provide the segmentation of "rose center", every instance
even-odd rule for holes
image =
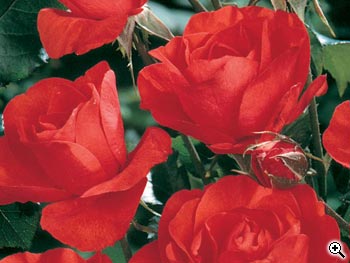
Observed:
[[[236,225],[235,226],[232,230],[231,234],[229,236],[227,244],[228,250],[239,251],[249,251],[253,249],[254,250],[259,246],[259,242],[258,241],[262,234],[263,236],[263,232],[260,228],[256,223],[249,220],[249,219],[245,218],[242,222]]]

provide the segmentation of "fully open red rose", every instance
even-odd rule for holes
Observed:
[[[48,8],[40,10],[38,17],[38,29],[41,41],[48,54],[52,58],[58,58],[64,55],[69,54],[74,52],[79,55],[87,52],[93,49],[114,41],[122,31],[126,24],[129,17],[138,13],[143,9],[141,8],[148,0],[58,0],[70,10],[66,11]]]
[[[336,107],[335,111],[330,122],[329,127],[325,131],[323,137],[323,143],[325,148],[332,158],[346,167],[350,169],[350,101],[345,101]]]
[[[19,253],[12,255],[0,260],[0,263],[112,263],[112,261],[105,255],[98,253],[89,259],[85,260],[72,250],[68,249],[59,248],[57,249],[49,250],[44,253],[40,254],[36,254],[27,252],[23,253]]]
[[[86,72],[85,76],[78,78],[74,82],[59,78],[53,78],[42,80],[29,89],[25,94],[16,97],[5,107],[4,116],[5,136],[0,139],[0,204],[6,204],[17,201],[54,202],[45,207],[42,212],[41,226],[62,242],[83,250],[98,250],[112,244],[124,235],[134,214],[146,183],[146,176],[152,166],[166,160],[171,150],[171,141],[169,136],[159,128],[148,128],[134,152],[127,154],[124,139],[124,133],[115,83],[115,75],[106,62],[102,62]]]
[[[313,263],[320,262],[324,263],[339,262],[337,256],[331,256],[328,252],[328,243],[332,240],[339,240],[340,236],[336,221],[325,213],[324,205],[318,201],[314,190],[306,185],[300,185],[288,190],[276,190],[262,187],[252,180],[245,176],[227,176],[217,182],[207,187],[204,191],[196,190],[191,191],[183,190],[173,195],[167,203],[162,215],[159,226],[158,240],[145,246],[131,259],[130,263],[151,263],[155,262],[170,263],[244,263],[248,262],[261,263],[273,262],[280,263]],[[343,253],[349,253],[343,245]]]
[[[262,185],[269,187],[285,188],[293,186],[304,178],[308,170],[309,166],[308,161],[302,148],[292,140],[280,140],[276,138],[276,140],[263,142],[255,147],[249,152],[251,155],[251,166],[254,174]]]
[[[255,7],[238,8],[229,6],[216,11],[197,14],[190,19],[182,37],[173,38],[166,46],[153,50],[150,54],[162,62],[144,68],[139,75],[138,82],[141,98],[141,107],[150,111],[156,120],[161,124],[196,138],[209,145],[212,150],[218,153],[243,153],[248,144],[254,144],[259,136],[252,132],[265,131],[279,132],[283,127],[296,119],[308,105],[312,97],[323,94],[328,90],[325,76],[318,77],[305,92],[301,95],[309,71],[310,55],[309,38],[305,27],[295,14]]]

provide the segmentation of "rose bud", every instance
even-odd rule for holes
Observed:
[[[269,187],[283,188],[287,188],[296,184],[303,179],[307,172],[309,167],[308,165],[308,161],[301,147],[294,141],[286,137],[288,139],[280,139],[264,142],[254,146],[254,150],[251,151],[251,166],[254,173],[262,185]]]

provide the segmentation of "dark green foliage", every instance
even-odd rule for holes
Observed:
[[[31,203],[22,204],[18,203],[8,205],[0,207],[0,248],[16,248],[29,249],[31,245],[33,238],[38,226],[39,220],[39,206],[35,204]]]
[[[43,62],[40,56],[40,51],[41,45],[36,24],[37,15],[40,9],[46,7],[58,7],[60,6],[56,0],[2,0],[0,8],[0,84],[5,84],[11,81],[15,81],[29,76],[32,71]]]

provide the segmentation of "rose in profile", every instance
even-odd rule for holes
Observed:
[[[13,254],[1,260],[0,261],[2,263],[113,263],[107,256],[100,253],[95,254],[95,255],[87,260],[85,260],[78,255],[77,253],[70,249],[59,248],[57,249],[49,250],[44,253],[40,254],[32,253],[29,252]]]
[[[29,201],[50,203],[42,210],[41,226],[62,242],[84,251],[101,249],[113,244],[125,234],[133,217],[146,183],[146,176],[152,166],[166,160],[171,150],[171,141],[169,136],[160,128],[151,128],[147,129],[139,144],[131,153],[127,154],[124,138],[124,131],[116,89],[115,75],[106,62],[101,62],[86,72],[85,76],[78,78],[74,82],[59,78],[51,78],[40,81],[30,88],[26,93],[11,100],[4,111],[5,136],[0,138],[0,204]]]
[[[129,17],[137,14],[142,11],[142,7],[148,0],[58,0],[69,9],[66,11],[49,8],[42,9],[39,13],[38,18],[38,29],[41,41],[50,58],[58,58],[74,52],[78,55],[83,54],[102,45],[113,42],[120,34],[123,30]]]
[[[252,148],[249,152],[251,156],[251,167],[254,174],[258,179],[261,184],[267,187],[286,188],[293,186],[302,180],[307,173],[309,166],[308,161],[302,148],[295,142],[287,137],[277,138],[274,140],[263,142],[255,146],[251,147]]]
[[[330,123],[328,127],[325,131],[323,135],[323,143],[325,148],[331,157],[336,161],[340,163],[345,167],[350,168],[350,106],[350,101],[346,101],[337,106],[331,119]]]
[[[152,50],[150,54],[162,62],[144,68],[139,75],[138,84],[141,97],[141,107],[150,111],[154,117],[160,124],[189,135],[207,144],[215,153],[243,153],[247,146],[257,143],[260,135],[255,132],[265,131],[280,132],[284,126],[294,121],[303,111],[313,97],[324,94],[327,89],[326,76],[320,76],[303,92],[309,70],[310,58],[310,42],[306,28],[296,15],[280,11],[275,12],[266,8],[254,7],[239,8],[228,6],[217,11],[200,13],[192,17],[186,27],[183,36],[174,38],[165,46]]]
[[[330,255],[328,251],[328,245],[331,240],[340,240],[339,227],[333,218],[325,214],[325,208],[322,202],[318,201],[315,193],[312,188],[307,185],[299,185],[286,190],[281,190],[265,188],[246,176],[226,176],[214,184],[207,186],[204,191],[196,190],[183,190],[173,195],[166,204],[159,225],[158,240],[152,242],[144,247],[131,259],[130,263],[172,263],[179,262],[212,263],[279,262],[316,263],[316,262],[329,263],[339,262],[339,257]],[[343,251],[348,257],[348,250],[344,244]]]

